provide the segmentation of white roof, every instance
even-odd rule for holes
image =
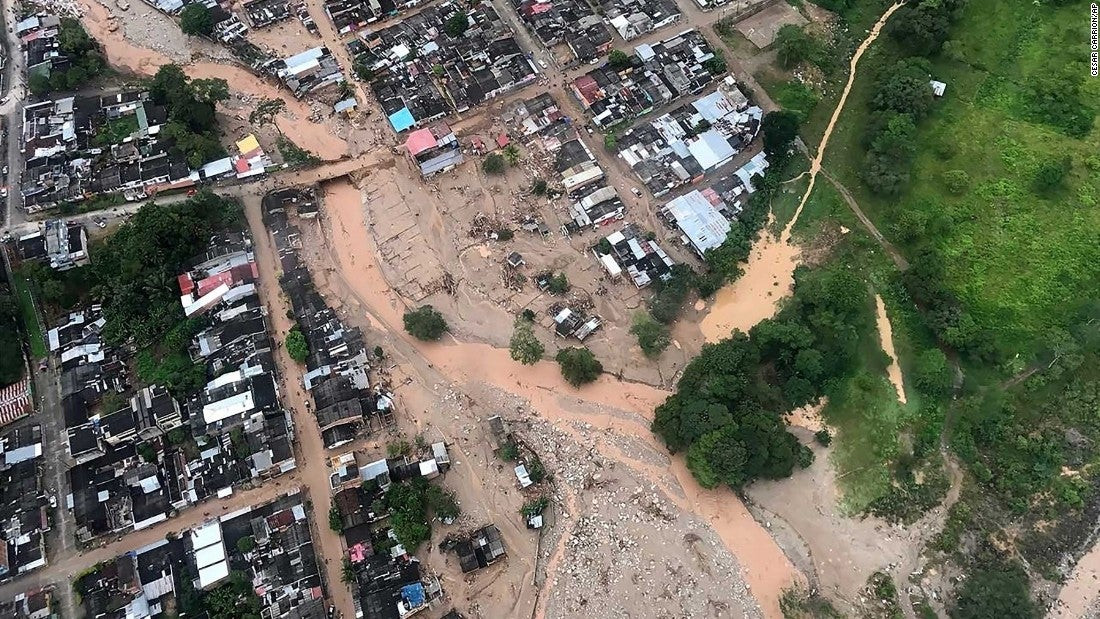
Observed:
[[[688,149],[704,170],[709,170],[732,158],[737,152],[729,143],[724,135],[716,130],[710,129],[699,136],[699,138],[688,145]]]
[[[208,404],[203,407],[203,415],[204,421],[208,424],[213,423],[251,411],[255,406],[252,391],[251,390]]]
[[[198,568],[201,569],[222,561],[225,559],[225,554],[220,544],[214,544],[201,549],[195,552],[195,561]]]
[[[676,220],[677,224],[699,253],[721,246],[730,230],[730,222],[697,190],[674,199],[667,203],[665,209]]]
[[[620,266],[610,254],[605,254],[600,256],[600,261],[610,276],[617,277],[621,275],[622,271]]]
[[[439,473],[438,463],[434,459],[421,461],[419,464],[420,473],[422,477],[428,477],[433,476]]]
[[[35,443],[35,444],[24,446],[19,448],[4,452],[4,461],[5,465],[11,465],[15,464],[38,457],[42,455],[42,443]]]
[[[190,530],[189,534],[192,546],[196,550],[215,544],[220,544],[222,537],[220,524],[216,522],[211,522],[192,529]]]
[[[200,588],[205,589],[229,576],[229,568],[227,562],[223,561],[199,570],[199,580]]]
[[[389,472],[387,461],[382,459],[368,464],[360,468],[360,476],[364,481],[373,479]]]

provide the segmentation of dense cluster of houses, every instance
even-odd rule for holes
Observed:
[[[669,227],[680,230],[681,242],[702,258],[706,251],[719,247],[725,240],[731,229],[730,221],[739,215],[747,203],[749,196],[755,189],[752,183],[754,177],[763,174],[768,165],[764,153],[760,152],[745,165],[726,177],[720,179],[707,188],[688,192],[669,201],[660,209],[659,214]]]
[[[22,140],[25,168],[20,189],[25,209],[31,213],[49,209],[65,203],[77,203],[100,194],[119,194],[128,199],[140,199],[161,191],[186,188],[202,182],[229,177],[246,177],[264,172],[272,164],[252,136],[241,141],[250,149],[201,165],[192,166],[182,154],[171,149],[171,141],[162,137],[161,131],[167,122],[166,107],[152,103],[146,91],[127,91],[110,95],[60,98],[26,105],[23,109]]]
[[[21,259],[40,261],[59,271],[63,271],[88,264],[90,260],[86,230],[81,224],[57,219],[52,219],[38,223],[38,229],[21,236],[16,240],[16,249]]]
[[[282,272],[280,284],[290,303],[298,328],[306,339],[309,351],[303,383],[313,402],[313,410],[326,447],[335,448],[351,442],[358,436],[376,432],[395,423],[393,396],[381,385],[372,385],[369,374],[373,353],[369,352],[359,329],[345,326],[332,308],[328,306],[316,289],[309,271],[300,258],[300,233],[297,225],[290,221],[291,214],[302,220],[316,217],[318,206],[317,199],[311,190],[289,189],[268,194],[263,200],[263,221],[272,238],[279,256]]]
[[[520,47],[506,23],[499,16],[489,0],[461,4],[450,0],[425,8],[393,25],[371,32],[363,32],[348,46],[360,75],[370,78],[370,87],[394,130],[399,133],[415,127],[421,127],[452,113],[463,111],[536,79],[536,68]],[[459,33],[450,24],[457,18],[467,26]]]
[[[270,619],[325,618],[324,586],[320,572],[318,554],[313,542],[304,496],[296,488],[268,503],[248,507],[210,519],[176,537],[169,537],[97,565],[93,570],[79,576],[74,583],[86,616],[119,619],[165,616],[204,616],[205,594],[240,579],[258,597],[260,616]]]
[[[423,453],[375,460],[360,452],[342,454],[330,459],[333,515],[339,518],[340,529],[345,542],[348,564],[354,575],[356,616],[371,619],[403,618],[433,606],[444,595],[438,578],[424,571],[418,559],[399,542],[388,521],[390,515],[381,499],[396,484],[408,483],[416,479],[434,480],[451,467],[451,461],[445,442],[438,442],[424,448]],[[503,555],[503,545],[499,545],[499,555]]]
[[[50,498],[43,487],[41,476],[43,453],[42,430],[40,425],[24,423],[0,433],[0,581],[26,573],[47,565],[45,534],[50,528],[48,510]]]
[[[178,277],[184,313],[200,325],[190,343],[190,357],[211,380],[195,393],[175,395],[159,384],[131,388],[127,351],[109,346],[100,335],[105,322],[97,305],[69,314],[47,333],[48,347],[60,360],[62,403],[69,455],[74,463],[68,473],[71,491],[67,501],[77,525],[77,538],[83,542],[106,534],[142,529],[165,520],[173,513],[211,497],[231,495],[234,487],[289,472],[295,468],[291,415],[281,407],[274,371],[273,342],[267,330],[266,312],[257,294],[250,239],[242,233],[227,233],[213,238],[208,251],[192,260],[193,268]]]
[[[688,30],[656,43],[636,46],[627,66],[615,66],[609,61],[577,78],[570,85],[572,93],[591,117],[593,124],[602,129],[609,129],[668,104],[682,96],[699,93],[711,83],[715,77],[707,62],[716,58],[704,36],[698,30]]]
[[[759,131],[763,114],[761,108],[749,105],[747,99],[734,84],[732,77],[727,77],[719,89],[647,122],[641,123],[623,134],[618,141],[619,157],[628,164],[655,197],[659,197],[686,184],[698,182],[707,174],[728,163],[751,143]]]
[[[604,20],[586,0],[512,0],[512,4],[526,26],[539,40],[563,64],[581,63],[595,61],[610,50],[613,40]]]

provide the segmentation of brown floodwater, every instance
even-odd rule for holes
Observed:
[[[892,333],[892,327],[883,301],[880,295],[875,294],[876,308],[876,320],[882,349],[890,357],[890,362],[887,368],[888,377],[897,392],[898,400],[903,404],[907,403],[904,387],[903,375],[900,368],[895,350]]]
[[[588,423],[594,430],[608,430],[634,437],[659,450],[664,450],[647,426],[655,408],[666,398],[669,392],[644,384],[623,382],[607,375],[578,391],[565,383],[556,364],[547,360],[527,367],[512,360],[507,350],[476,342],[462,342],[450,337],[439,343],[425,343],[406,338],[436,369],[455,382],[481,382],[526,399],[534,411],[567,432],[577,432],[569,427],[575,422]],[[671,469],[650,466],[620,455],[622,462],[663,489],[670,500],[711,527],[742,566],[744,577],[766,616],[779,616],[778,601],[783,589],[802,579],[765,529],[755,521],[739,498],[730,490],[704,490],[692,479],[682,457],[673,457]],[[370,323],[403,338],[402,316],[407,306],[392,289],[381,271],[364,219],[361,193],[349,183],[336,182],[326,185],[324,211],[331,228],[331,244],[338,274],[367,310]],[[600,405],[637,414],[638,419],[589,412],[591,407],[573,406],[579,402]],[[561,561],[561,547],[551,553],[551,569]],[[545,612],[545,594],[540,600],[539,611]]]
[[[337,159],[347,154],[349,145],[323,125],[309,121],[310,109],[305,103],[292,97],[285,91],[260,79],[244,68],[231,65],[206,62],[188,63],[184,68],[189,77],[202,79],[221,78],[228,82],[232,92],[243,93],[256,98],[283,98],[286,102],[286,111],[277,118],[277,127],[293,142],[325,159]],[[141,76],[152,76],[162,66],[171,62],[170,58],[153,50],[138,46],[125,38],[122,26],[111,31],[111,21],[107,8],[93,0],[78,0],[85,11],[83,21],[86,29],[101,45],[109,65]]]
[[[729,336],[732,330],[747,331],[761,320],[775,315],[780,300],[789,295],[793,287],[793,273],[799,261],[800,250],[791,242],[791,234],[814,188],[827,145],[849,95],[857,73],[857,62],[879,35],[888,18],[904,4],[899,2],[887,9],[879,19],[851,58],[849,76],[842,94],[826,128],[817,151],[810,164],[808,185],[795,212],[778,237],[766,232],[755,248],[741,277],[718,292],[708,313],[700,323],[700,329],[708,342],[713,342]]]

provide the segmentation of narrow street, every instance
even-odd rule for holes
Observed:
[[[342,559],[344,555],[342,536],[328,527],[328,516],[331,499],[327,456],[316,418],[311,414],[302,382],[302,366],[291,359],[285,347],[281,343],[294,325],[288,315],[289,307],[282,294],[278,279],[279,265],[277,254],[262,220],[261,204],[262,196],[253,193],[243,197],[245,212],[252,236],[257,263],[260,273],[260,295],[268,310],[269,327],[276,342],[276,361],[280,383],[280,392],[284,407],[293,412],[296,440],[295,453],[302,482],[311,501],[313,532],[323,564],[324,579],[333,602],[343,617],[354,617],[354,604],[348,585],[342,581]]]
[[[296,472],[267,482],[257,488],[235,491],[233,495],[224,499],[215,499],[182,512],[179,516],[140,531],[133,532],[116,539],[82,551],[71,547],[59,553],[48,566],[0,585],[0,599],[10,599],[15,595],[33,588],[51,584],[63,589],[71,589],[71,579],[77,574],[95,564],[163,539],[170,533],[180,533],[220,514],[267,502],[300,484],[301,472]]]
[[[324,579],[333,602],[343,617],[354,617],[354,602],[348,586],[342,582],[342,537],[328,528],[329,487],[327,459],[321,436],[301,384],[301,369],[280,345],[277,355],[283,405],[294,413],[298,470],[289,476],[265,482],[262,486],[190,508],[171,520],[140,531],[132,532],[83,551],[76,547],[71,513],[65,507],[67,459],[51,456],[44,465],[43,482],[58,499],[48,566],[0,586],[0,599],[9,599],[20,592],[50,583],[58,587],[62,616],[74,617],[79,614],[70,579],[88,567],[195,526],[222,513],[266,502],[301,484],[310,498],[314,536],[323,562]],[[256,249],[263,303],[268,306],[273,338],[281,343],[292,325],[278,282],[278,258],[261,218],[261,195],[270,188],[316,183],[345,176],[393,155],[381,148],[365,154],[303,169],[279,171],[261,179],[214,188],[219,193],[241,197]],[[724,50],[730,72],[752,90],[759,105],[768,112],[776,107],[710,27],[724,16],[720,11],[702,12],[689,0],[678,0],[684,17],[677,23],[626,43],[616,36],[614,47],[629,52],[639,44],[655,42],[690,28],[698,28],[716,49]],[[525,27],[506,0],[493,0],[494,5],[525,49],[530,50],[555,97],[577,118],[584,118],[583,111],[569,91],[569,82],[591,68],[586,65],[563,70]],[[56,370],[36,375],[47,454],[64,454],[66,450],[60,425],[59,391]],[[361,106],[374,104],[354,74],[353,61],[341,37],[326,14],[322,0],[306,0],[323,41],[340,63],[346,78],[354,88]],[[9,31],[6,42],[15,52],[9,59],[11,97],[0,105],[7,126],[20,133],[24,95],[22,82],[23,62],[16,37]],[[603,146],[602,135],[579,133],[625,200],[630,198],[629,189],[640,185],[627,166]],[[37,227],[18,207],[18,181],[10,182],[2,228],[16,236]],[[97,217],[124,218],[151,202],[169,203],[187,199],[185,193],[121,205],[107,211],[75,215],[70,218],[87,224]],[[22,167],[20,140],[9,134],[6,144],[7,163],[16,180]],[[399,334],[406,355],[416,360],[426,374],[435,374],[434,365],[418,354],[417,347]],[[637,202],[636,217],[653,219],[652,201],[647,194]],[[547,85],[533,84],[510,94],[508,99],[532,96]],[[4,17],[10,25],[14,17],[14,3],[4,2]],[[746,152],[737,158],[740,163],[754,152]],[[486,105],[474,113],[484,116]],[[696,188],[686,186],[674,195]]]

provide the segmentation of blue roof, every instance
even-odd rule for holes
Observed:
[[[400,132],[408,129],[415,125],[415,120],[412,114],[406,106],[400,110],[389,116],[389,120],[395,131]]]
[[[425,602],[425,591],[423,585],[419,582],[402,586],[401,595],[408,605],[410,609],[421,607]]]

